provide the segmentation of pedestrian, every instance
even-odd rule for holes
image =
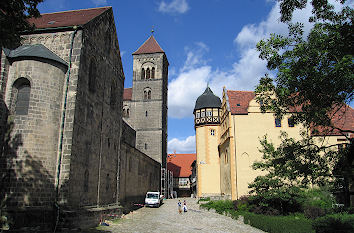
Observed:
[[[178,204],[178,210],[179,214],[182,214],[182,205],[179,199]]]
[[[187,207],[186,200],[184,200],[183,207],[183,211],[186,212],[187,212]]]

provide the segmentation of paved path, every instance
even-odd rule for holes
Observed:
[[[136,232],[173,233],[193,232],[209,233],[224,233],[228,232],[251,233],[261,233],[262,231],[245,224],[241,222],[219,214],[210,212],[206,210],[199,210],[199,206],[196,202],[197,199],[187,198],[188,213],[179,214],[177,210],[177,199],[164,200],[164,204],[158,208],[152,208],[144,207],[126,215],[118,223],[114,223],[106,229],[112,232],[125,232],[123,233]]]

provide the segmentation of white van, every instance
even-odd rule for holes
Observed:
[[[159,207],[163,202],[163,195],[160,194],[160,192],[148,192],[146,193],[145,202],[145,206],[152,206]]]

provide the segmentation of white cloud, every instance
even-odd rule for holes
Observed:
[[[176,153],[195,153],[196,149],[195,148],[196,145],[195,136],[190,136],[185,139],[180,140],[180,139],[175,138],[171,139],[168,143],[168,153],[174,153],[176,150]]]
[[[240,54],[240,58],[234,62],[230,68],[222,69],[209,65],[210,61],[206,59],[209,49],[207,45],[201,42],[196,43],[192,48],[188,47],[185,48],[186,58],[184,65],[181,69],[176,70],[176,78],[171,80],[169,84],[168,100],[169,104],[169,116],[175,118],[192,117],[194,107],[197,97],[203,93],[208,83],[213,91],[217,96],[221,97],[223,86],[232,90],[253,90],[258,83],[260,77],[269,72],[266,67],[266,61],[262,60],[258,57],[259,53],[256,49],[256,43],[262,39],[269,37],[270,33],[282,34],[286,35],[288,33],[287,26],[280,22],[280,13],[279,4],[275,3],[266,20],[256,24],[245,25],[237,35],[233,41]],[[312,25],[307,21],[311,13],[311,7],[308,6],[306,9],[295,11],[293,16],[294,20],[304,23],[306,35],[309,31]]]
[[[158,11],[165,13],[170,13],[175,14],[177,13],[182,14],[188,11],[189,10],[189,6],[187,2],[187,0],[173,0],[169,3],[167,3],[164,1],[160,2],[158,9]]]
[[[95,4],[96,7],[99,6],[107,5],[107,0],[91,0],[91,2]]]

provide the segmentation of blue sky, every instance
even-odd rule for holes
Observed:
[[[255,46],[260,39],[268,37],[270,33],[286,34],[287,26],[279,22],[279,7],[275,0],[138,0],[121,1],[105,0],[46,0],[38,6],[41,13],[45,13],[105,6],[112,6],[115,20],[126,80],[125,87],[132,87],[132,54],[151,34],[151,29],[154,25],[154,36],[166,54],[170,63],[169,70],[169,84],[168,105],[169,109],[168,128],[168,152],[186,153],[195,152],[195,133],[193,119],[193,109],[197,97],[202,94],[208,83],[216,95],[221,96],[222,87],[233,90],[253,90],[259,79],[267,72],[265,62],[259,59]],[[305,22],[305,31],[309,31],[310,25],[306,22],[312,10],[308,7],[304,10],[295,12],[293,20]]]

